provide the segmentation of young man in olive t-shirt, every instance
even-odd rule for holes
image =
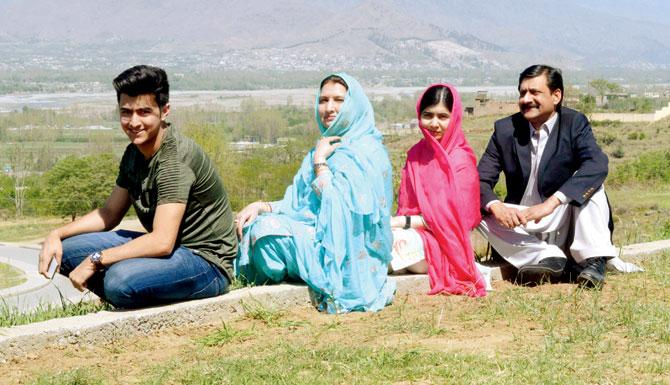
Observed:
[[[50,261],[55,257],[61,273],[68,276],[75,287],[81,290],[88,288],[116,307],[135,308],[183,300],[210,297],[226,292],[232,276],[232,261],[236,256],[237,242],[231,208],[221,180],[208,157],[197,144],[180,134],[165,121],[170,111],[167,74],[160,68],[142,65],[130,68],[114,79],[122,129],[131,141],[122,158],[115,187],[105,205],[66,225],[51,232],[46,238],[40,254],[39,272],[46,276]],[[120,223],[131,204],[147,232],[109,231]]]

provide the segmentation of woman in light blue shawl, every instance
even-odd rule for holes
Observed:
[[[237,275],[253,283],[280,282],[286,280],[303,281],[308,285],[312,299],[319,310],[334,313],[354,311],[378,311],[391,302],[395,291],[395,282],[387,280],[387,266],[391,259],[392,236],[390,229],[390,207],[393,199],[390,162],[380,133],[375,126],[373,109],[359,83],[347,74],[338,73],[324,79],[317,96],[315,114],[322,136],[316,146],[307,155],[282,200],[274,202],[255,202],[244,208],[236,217],[241,242],[236,265]]]

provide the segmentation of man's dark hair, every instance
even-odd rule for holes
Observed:
[[[518,88],[519,90],[523,80],[540,76],[545,75],[547,80],[547,85],[551,92],[555,91],[558,88],[561,92],[561,99],[556,107],[560,108],[563,100],[564,90],[563,80],[561,70],[547,65],[536,64],[525,69],[519,76]]]
[[[451,114],[453,107],[453,96],[449,88],[444,86],[436,86],[432,87],[426,91],[421,100],[419,108],[419,112],[423,112],[427,108],[431,106],[444,103]]]
[[[165,106],[169,101],[169,85],[166,72],[161,68],[145,65],[138,65],[124,71],[113,80],[113,85],[117,94],[117,102],[120,102],[120,94],[126,94],[133,97],[144,94],[153,94],[159,107]]]

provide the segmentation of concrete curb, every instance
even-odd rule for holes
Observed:
[[[670,249],[670,239],[666,239],[668,240],[664,240],[628,245],[623,247],[619,249],[620,255],[627,258],[632,260],[641,259],[645,255],[651,254],[665,250]]]
[[[26,279],[26,282],[16,286],[0,290],[0,298],[5,298],[11,296],[28,293],[47,286],[51,281],[46,279],[38,273],[34,266],[28,263],[3,256],[0,258],[0,262],[9,265],[18,269],[23,273]]]
[[[158,307],[128,311],[103,311],[82,316],[54,319],[42,322],[8,328],[0,328],[0,362],[6,362],[15,357],[24,356],[30,352],[49,346],[63,346],[81,344],[103,343],[138,334],[147,334],[153,331],[188,324],[196,325],[209,323],[219,320],[225,320],[245,314],[245,304],[256,302],[272,309],[284,309],[292,306],[308,304],[309,300],[308,289],[303,285],[282,284],[239,289],[219,297],[190,301]],[[620,249],[620,255],[632,261],[639,261],[643,256],[670,248],[670,239],[642,244],[630,245]],[[426,275],[390,276],[390,279],[397,281],[398,295],[412,293],[427,293],[430,284]],[[501,280],[505,272],[498,267],[493,267],[492,280]]]
[[[0,261],[13,266],[23,271],[26,276],[27,281],[21,285],[6,289],[0,290],[0,298],[5,298],[22,294],[27,294],[47,286],[50,282],[36,272],[34,266],[24,262],[11,259],[7,257],[0,257]],[[619,248],[619,255],[628,259],[634,261],[646,255],[661,251],[666,249],[670,249],[670,239],[664,240],[630,245]],[[32,244],[0,243],[0,246],[8,246],[39,250],[41,246]],[[503,279],[503,275],[500,270],[500,266],[489,266],[493,268],[492,273],[492,280],[499,280]],[[74,303],[79,298],[70,298]],[[59,278],[58,274],[55,279]]]
[[[190,301],[158,307],[128,311],[103,311],[87,315],[56,319],[8,328],[0,328],[0,363],[5,363],[16,357],[21,357],[45,347],[100,343],[107,343],[120,338],[149,333],[158,330],[187,324],[198,325],[229,319],[246,314],[245,303],[253,307],[255,303],[271,309],[284,309],[298,305],[309,304],[309,296],[307,287],[303,285],[282,284],[239,289],[218,297]],[[429,288],[428,278],[424,275],[390,277],[397,282],[397,295],[409,293],[426,293]]]

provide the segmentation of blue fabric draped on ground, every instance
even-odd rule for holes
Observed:
[[[358,82],[347,74],[335,74],[342,78],[348,86],[346,97],[335,120],[328,129],[322,125],[318,112],[318,94],[315,113],[322,136],[342,136],[341,144],[327,160],[329,172],[322,172],[317,179],[313,170],[313,148],[307,155],[282,200],[270,203],[274,212],[261,215],[245,228],[236,264],[237,275],[257,284],[287,280],[304,281],[309,287],[314,301],[319,310],[331,313],[355,311],[378,311],[391,302],[395,291],[395,283],[387,279],[387,266],[391,259],[392,237],[390,229],[390,207],[392,203],[392,170],[386,149],[382,143],[382,136],[375,126],[372,106]]]

